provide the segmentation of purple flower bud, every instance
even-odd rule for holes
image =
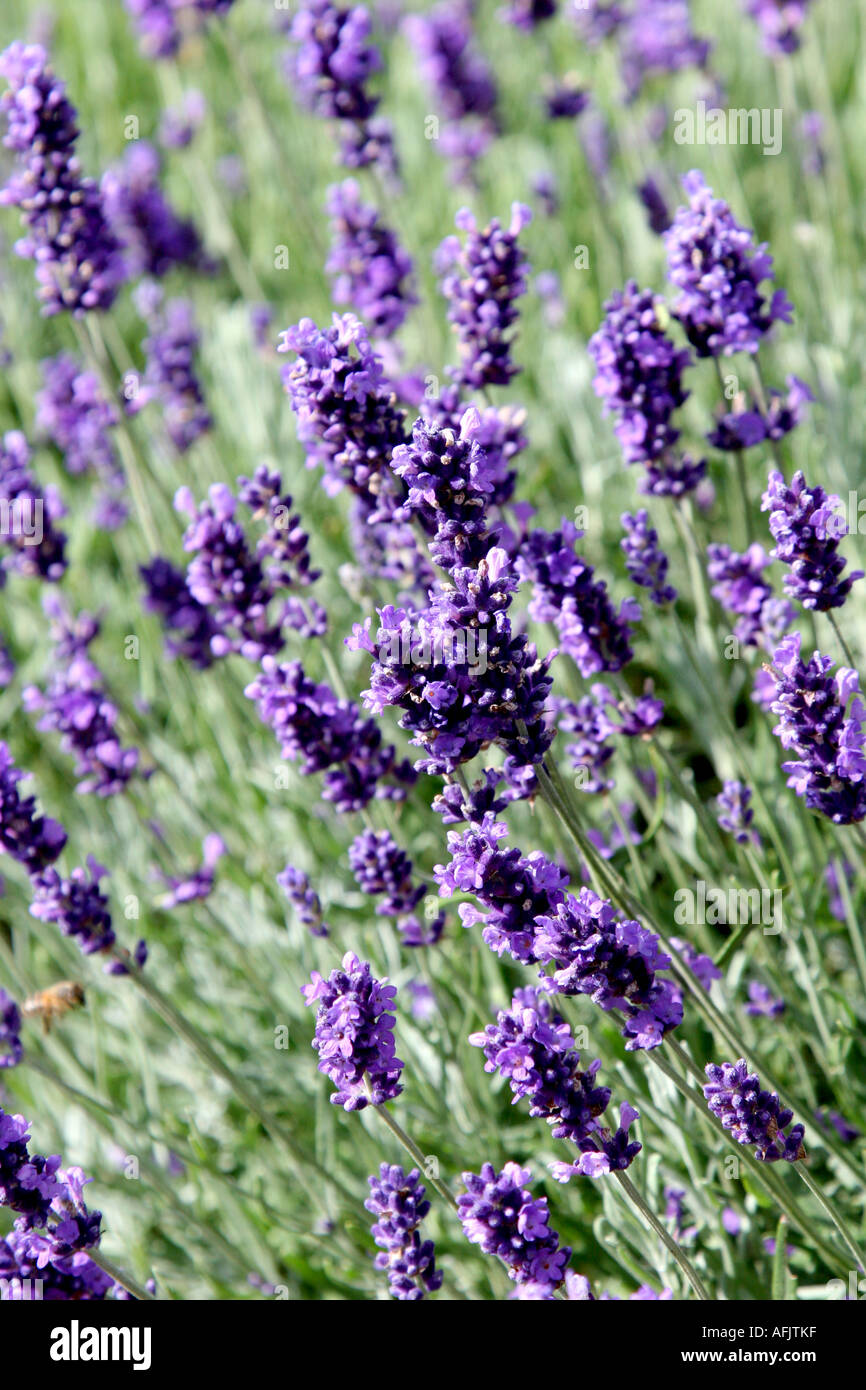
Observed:
[[[518,317],[514,306],[516,299],[526,292],[529,265],[517,241],[518,234],[531,220],[531,210],[518,203],[513,203],[510,225],[505,229],[497,218],[480,231],[474,217],[466,208],[457,213],[456,226],[467,234],[465,245],[461,247],[458,237],[449,237],[440,246],[436,259],[436,269],[447,272],[441,283],[442,292],[449,303],[448,317],[457,336],[461,363],[451,371],[456,382],[474,389],[507,384],[520,370],[511,360],[512,338],[510,332]]]
[[[396,997],[396,989],[384,980],[380,982],[373,977],[370,965],[350,952],[343,957],[341,969],[335,969],[326,981],[317,971],[311,974],[312,983],[301,988],[305,1002],[318,1007],[313,1045],[319,1054],[319,1069],[330,1077],[337,1089],[329,1100],[347,1110],[362,1110],[370,1103],[377,1105],[396,1098],[402,1091],[399,1075],[405,1064],[396,1057],[393,1033],[396,1017],[390,1012]]]
[[[375,1268],[386,1271],[392,1296],[401,1301],[416,1301],[441,1287],[443,1274],[435,1269],[434,1248],[432,1240],[422,1241],[419,1232],[420,1225],[430,1208],[418,1170],[414,1168],[407,1176],[400,1166],[382,1163],[378,1177],[368,1177],[371,1194],[364,1204],[378,1219],[371,1229],[376,1244],[384,1252],[376,1257]]]
[[[705,1069],[709,1084],[703,1088],[710,1111],[720,1119],[724,1127],[732,1132],[738,1143],[755,1145],[755,1157],[761,1161],[773,1162],[782,1159],[793,1163],[806,1157],[802,1142],[803,1124],[794,1125],[787,1136],[784,1131],[792,1119],[792,1112],[782,1108],[777,1094],[761,1090],[758,1075],[748,1073],[746,1061],[741,1058],[736,1064],[708,1064]]]
[[[548,1228],[547,1198],[533,1199],[527,1185],[531,1180],[531,1172],[509,1161],[498,1174],[490,1163],[483,1163],[480,1174],[465,1171],[462,1176],[467,1190],[458,1197],[458,1211],[467,1239],[503,1261],[511,1279],[520,1284],[539,1284],[556,1288],[562,1283],[571,1248],[560,1248],[558,1235]]]
[[[841,576],[847,562],[838,552],[839,539],[847,532],[847,525],[836,513],[840,498],[825,493],[821,486],[809,487],[802,472],[796,472],[789,487],[781,473],[772,471],[762,501],[762,510],[769,511],[769,527],[776,544],[770,555],[791,568],[784,581],[785,592],[808,609],[825,612],[843,605],[854,582],[864,575],[858,570],[842,580]]]

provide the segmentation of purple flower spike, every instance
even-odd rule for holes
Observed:
[[[158,614],[167,630],[166,649],[171,658],[183,657],[200,669],[208,668],[216,658],[211,646],[219,630],[207,607],[199,602],[189,590],[185,573],[164,557],[158,556],[147,566],[140,567],[140,575],[146,587],[144,605],[147,611]]]
[[[704,67],[712,44],[694,35],[688,0],[642,0],[633,13],[623,19],[618,35],[622,73],[628,101],[634,101],[639,96],[645,82],[656,76],[673,73],[690,66]]]
[[[0,538],[0,546],[8,547],[9,553],[0,560],[0,589],[5,584],[6,572],[11,571],[53,583],[61,579],[67,568],[65,535],[52,524],[66,511],[54,487],[40,487],[30,469],[30,449],[24,434],[19,431],[8,431],[0,443]]]
[[[20,1012],[15,1001],[0,987],[0,1069],[10,1068],[19,1064],[24,1054],[20,1038],[21,1022]]]
[[[126,9],[135,22],[142,51],[146,57],[164,59],[173,57],[181,48],[185,35],[202,27],[209,15],[226,15],[235,0],[124,0]]]
[[[36,874],[52,865],[62,851],[67,839],[66,832],[57,821],[38,815],[35,810],[35,798],[20,796],[17,784],[28,777],[28,773],[16,768],[6,743],[0,740],[0,848],[25,867],[30,874]]]
[[[781,765],[789,774],[788,785],[804,798],[807,806],[839,824],[852,824],[866,818],[866,762],[863,725],[866,714],[860,694],[858,674],[849,668],[839,668],[832,677],[833,660],[816,651],[807,664],[800,656],[801,634],[790,634],[775,651],[771,678],[776,690],[769,706],[780,719],[774,730],[786,750],[794,751],[797,759]]]
[[[719,826],[733,835],[737,843],[760,845],[760,837],[752,827],[754,812],[749,805],[752,795],[751,788],[738,780],[725,780],[722,791],[715,800],[718,810],[717,818]]]
[[[777,1094],[761,1090],[758,1075],[748,1073],[746,1062],[742,1058],[736,1064],[707,1065],[705,1069],[709,1084],[703,1088],[710,1111],[720,1119],[724,1127],[732,1132],[738,1143],[755,1146],[755,1158],[770,1162],[781,1160],[793,1162],[806,1158],[802,1140],[805,1126],[798,1124],[793,1126],[787,1136],[784,1131],[792,1119],[792,1112],[782,1108]]]
[[[407,15],[402,27],[414,51],[421,75],[437,110],[445,117],[438,144],[443,154],[453,161],[455,178],[459,181],[470,179],[473,164],[483,153],[498,131],[496,83],[492,70],[475,44],[470,9],[460,0],[433,5],[429,12]]]
[[[391,1295],[400,1301],[416,1301],[441,1287],[443,1274],[435,1269],[434,1248],[432,1240],[422,1241],[419,1232],[420,1225],[430,1208],[418,1170],[414,1169],[407,1175],[400,1166],[382,1163],[378,1177],[368,1177],[371,1194],[364,1204],[378,1219],[370,1231],[382,1252],[375,1260],[376,1268],[387,1272]]]
[[[743,0],[744,9],[759,25],[765,51],[775,58],[789,55],[799,49],[801,43],[799,32],[808,15],[810,0]]]
[[[847,533],[847,525],[836,512],[840,499],[819,486],[809,487],[802,472],[796,472],[789,487],[781,473],[774,471],[769,476],[768,487],[762,499],[762,510],[769,511],[769,527],[776,544],[771,556],[789,566],[791,571],[784,579],[785,592],[809,610],[825,612],[843,605],[855,581],[863,577],[862,570],[841,578],[847,562],[838,552],[839,539]]]
[[[649,596],[654,605],[663,606],[673,601],[677,596],[676,589],[665,583],[669,560],[658,544],[658,533],[650,525],[647,511],[642,509],[633,515],[626,513],[620,518],[626,535],[620,543],[626,558],[626,566],[634,583],[649,590]]]
[[[127,146],[121,163],[106,171],[100,185],[106,217],[119,241],[123,244],[128,276],[133,280],[143,275],[163,276],[176,267],[185,266],[202,269],[207,266],[199,235],[193,223],[178,216],[168,202],[160,186],[161,160],[157,151],[148,141],[136,140]]]
[[[685,176],[682,183],[689,199],[688,205],[677,209],[672,226],[664,235],[670,279],[679,292],[671,308],[699,357],[717,357],[743,351],[754,354],[776,321],[791,322],[792,308],[783,290],[775,290],[769,302],[760,287],[763,281],[773,279],[773,262],[765,244],[756,245],[753,232],[738,225],[728,204],[714,197],[701,172],[694,170]]]
[[[155,295],[148,305],[151,332],[143,344],[146,360],[146,369],[139,389],[128,405],[129,413],[136,413],[154,399],[161,404],[166,431],[178,452],[185,453],[199,437],[211,428],[212,422],[195,368],[195,356],[199,342],[191,303],[181,299],[170,299],[162,308]]]
[[[383,899],[376,907],[376,914],[397,918],[406,945],[434,944],[440,937],[444,923],[444,914],[439,914],[423,927],[413,913],[426,892],[424,885],[414,885],[412,881],[412,862],[387,831],[378,832],[367,830],[358,835],[349,847],[349,862],[358,885],[363,892]]]
[[[744,1007],[744,1012],[749,1015],[755,1017],[763,1016],[773,1018],[781,1016],[786,1011],[786,1004],[783,998],[774,997],[769,987],[757,980],[749,981],[748,988],[749,1001]]]
[[[313,1046],[320,1055],[319,1069],[330,1077],[337,1089],[329,1100],[349,1111],[363,1109],[370,1103],[377,1105],[396,1098],[403,1088],[398,1079],[404,1065],[396,1056],[393,1032],[396,1017],[390,1012],[396,997],[396,989],[384,980],[380,982],[373,977],[370,965],[350,952],[343,957],[341,969],[335,969],[326,981],[317,971],[311,974],[312,983],[302,988],[305,1003],[318,1006]]]
[[[622,446],[627,462],[651,462],[660,458],[676,443],[680,432],[671,424],[674,411],[684,403],[689,394],[682,385],[682,375],[691,362],[689,351],[677,348],[664,329],[661,316],[662,301],[649,290],[640,291],[634,281],[629,281],[623,292],[615,292],[605,305],[606,318],[589,343],[589,351],[596,364],[594,390],[604,404],[605,413],[612,413],[616,419],[615,431]]]
[[[499,1174],[490,1163],[483,1164],[480,1174],[465,1171],[462,1176],[467,1191],[458,1197],[459,1216],[468,1240],[503,1261],[511,1279],[520,1284],[537,1284],[555,1288],[562,1283],[571,1248],[560,1248],[558,1235],[549,1229],[549,1216],[546,1198],[534,1199],[528,1187],[532,1173],[509,1161]]]
[[[87,862],[87,872],[81,867],[74,869],[68,879],[62,879],[55,869],[50,868],[33,878],[34,896],[30,911],[36,919],[56,923],[63,935],[73,937],[85,955],[106,951],[115,943],[107,897],[99,890],[99,880],[107,875],[107,870],[89,856]]]
[[[468,1042],[485,1050],[485,1071],[504,1075],[508,1080],[516,1102],[528,1098],[530,1116],[544,1118],[552,1129],[553,1137],[568,1140],[580,1150],[581,1157],[575,1165],[554,1165],[556,1177],[562,1167],[570,1177],[573,1169],[591,1176],[628,1167],[642,1147],[636,1143],[623,1143],[620,1132],[613,1136],[600,1120],[610,1101],[610,1090],[595,1083],[600,1064],[597,1060],[581,1072],[579,1055],[574,1046],[571,1032],[542,990],[527,988],[516,991],[509,1009],[498,1012],[495,1025],[488,1025],[483,1032],[470,1035]]]
[[[457,213],[456,226],[467,234],[463,248],[456,236],[448,237],[440,247],[436,259],[437,270],[447,271],[441,283],[442,292],[449,303],[448,317],[457,336],[461,363],[451,371],[455,381],[470,388],[479,390],[496,385],[507,385],[520,369],[511,360],[512,337],[510,331],[518,318],[515,300],[526,292],[529,265],[517,241],[519,233],[531,220],[531,210],[515,202],[507,229],[496,219],[480,231],[474,217],[466,208]]]
[[[533,581],[534,595],[529,608],[530,616],[538,623],[552,622],[556,625],[563,650],[574,660],[582,676],[587,677],[606,671],[617,672],[632,659],[630,624],[640,619],[640,606],[632,599],[623,599],[618,613],[614,608],[603,581],[595,580],[593,569],[575,552],[575,543],[584,534],[565,518],[559,531],[549,533],[539,529],[530,532],[517,558],[517,566],[521,577]]]
[[[331,220],[332,248],[325,270],[333,277],[333,299],[336,304],[349,306],[368,322],[373,333],[380,337],[390,337],[399,329],[411,307],[419,301],[411,288],[413,268],[411,259],[400,245],[394,233],[380,223],[376,207],[362,202],[357,181],[350,179],[329,189],[327,208]]]
[[[793,619],[793,609],[787,601],[775,597],[771,586],[763,576],[763,572],[770,563],[770,559],[759,543],[753,543],[742,555],[733,551],[727,545],[713,544],[707,547],[707,573],[713,584],[711,592],[728,612],[738,616],[733,635],[744,645],[771,650],[781,639]]]
[[[326,938],[329,934],[328,926],[323,920],[321,900],[311,885],[308,876],[302,871],[287,863],[285,868],[277,877],[277,882],[295,908],[301,923],[309,928],[311,935]]]

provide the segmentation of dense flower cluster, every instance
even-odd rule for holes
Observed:
[[[165,427],[171,441],[180,452],[188,450],[197,439],[211,428],[212,421],[195,368],[195,356],[199,341],[191,303],[183,299],[171,299],[161,306],[158,295],[148,294],[150,332],[143,344],[146,360],[145,372],[138,389],[126,407],[135,414],[154,399],[161,405]]]
[[[858,822],[866,818],[866,762],[863,725],[866,715],[860,694],[858,674],[849,668],[841,668],[831,677],[832,660],[816,651],[807,663],[800,656],[800,633],[790,634],[775,651],[773,658],[775,692],[770,708],[780,719],[774,730],[784,749],[793,751],[797,758],[782,765],[789,774],[788,785],[805,798],[806,805],[839,824]]]
[[[93,373],[84,370],[70,354],[62,353],[41,363],[43,386],[36,396],[36,430],[49,438],[62,454],[65,468],[73,475],[93,471],[107,491],[106,498],[114,503],[119,517],[125,516],[125,506],[121,499],[125,482],[110,433],[120,419],[116,407],[103,397],[98,379]]]
[[[205,265],[199,234],[191,221],[178,216],[165,197],[160,184],[161,160],[154,146],[142,139],[128,144],[121,162],[104,173],[100,185],[105,214],[113,231],[123,246],[128,276],[135,279],[142,275],[164,276],[175,267],[186,266],[196,268]]]
[[[671,965],[670,957],[660,949],[659,938],[637,921],[620,919],[610,903],[584,886],[577,895],[567,894],[557,905],[554,912],[538,917],[534,942],[535,959],[554,968],[549,976],[550,986],[562,994],[588,994],[604,1011],[617,1010],[626,1014],[623,1030],[627,1050],[651,1049],[659,1045],[666,1033],[680,1024],[683,1016],[682,998],[671,980],[656,977]]]
[[[442,1273],[435,1268],[434,1247],[432,1240],[421,1240],[419,1228],[430,1207],[418,1170],[413,1168],[407,1175],[400,1166],[382,1163],[378,1177],[368,1177],[371,1192],[364,1205],[378,1218],[370,1231],[382,1252],[375,1260],[376,1268],[386,1272],[392,1296],[401,1301],[416,1301],[441,1287]]]
[[[595,579],[593,570],[575,551],[575,543],[584,533],[564,518],[561,529],[552,533],[537,529],[530,532],[517,557],[517,567],[521,577],[533,581],[534,591],[528,612],[537,623],[551,622],[556,625],[562,649],[574,660],[582,676],[588,677],[603,671],[617,672],[632,659],[630,624],[640,619],[641,608],[634,599],[623,599],[618,612],[614,608],[604,581]]]
[[[246,687],[245,694],[256,702],[261,720],[271,725],[283,757],[298,762],[302,776],[325,771],[323,796],[340,811],[358,811],[373,798],[401,799],[416,778],[409,762],[399,760],[394,746],[384,742],[375,720],[363,719],[355,703],[337,697],[327,684],[311,682],[299,661],[279,664],[273,656],[263,657],[259,676]]]
[[[771,561],[760,544],[753,543],[744,553],[737,553],[725,544],[712,544],[707,547],[707,571],[712,584],[711,592],[728,612],[738,616],[733,635],[744,645],[771,649],[781,638],[793,619],[793,610],[788,602],[775,597],[771,586],[762,574]]]
[[[633,101],[639,96],[645,82],[655,76],[673,73],[690,66],[702,67],[706,62],[711,46],[710,42],[695,35],[692,28],[688,0],[642,0],[623,21],[618,32],[621,69],[628,99]]]
[[[288,863],[282,872],[277,875],[277,882],[295,908],[301,923],[307,926],[313,936],[324,937],[329,935],[328,927],[323,918],[322,905],[319,896],[311,886],[308,876],[301,870]]]
[[[412,742],[426,753],[415,765],[419,771],[450,774],[492,742],[525,765],[539,761],[553,737],[544,720],[544,707],[552,682],[547,670],[551,657],[541,659],[524,634],[513,635],[508,613],[517,582],[509,573],[508,556],[495,546],[476,567],[457,567],[450,573],[450,583],[438,586],[426,611],[414,613],[388,606],[379,612],[381,623],[374,646],[365,627],[357,624],[348,644],[372,652],[371,687],[363,696],[366,706],[377,715],[390,705],[401,709],[400,726],[412,732]]]
[[[462,209],[455,218],[458,229],[466,233],[465,245],[455,236],[445,238],[437,253],[436,268],[444,274],[440,287],[449,304],[448,317],[457,336],[460,364],[451,371],[456,382],[472,389],[508,384],[520,369],[511,360],[512,337],[510,331],[517,320],[516,299],[526,292],[529,265],[518,243],[518,235],[531,219],[531,209],[514,202],[507,229],[495,218],[481,231],[469,209]]]
[[[30,468],[30,449],[24,434],[17,430],[7,432],[0,443],[0,546],[7,547],[9,552],[0,561],[0,589],[5,583],[7,573],[11,570],[27,576],[35,576],[53,583],[59,580],[66,571],[66,536],[52,524],[66,513],[56,489],[52,487],[40,488]]]
[[[62,851],[67,839],[66,832],[56,820],[43,817],[36,812],[33,796],[21,797],[17,785],[29,775],[15,766],[7,744],[0,740],[0,849],[25,867],[30,874],[39,873],[53,863]]]
[[[94,792],[103,797],[120,793],[139,770],[139,752],[133,748],[124,748],[114,730],[120,711],[106,693],[103,676],[90,657],[88,649],[101,630],[100,622],[90,614],[81,613],[74,620],[60,597],[47,594],[43,605],[51,620],[51,630],[54,647],[54,665],[44,690],[31,685],[24,690],[22,700],[27,711],[42,711],[37,726],[40,730],[57,730],[61,735],[61,747],[76,758],[76,774],[82,779],[75,789],[83,793]]]
[[[559,731],[574,736],[572,741],[566,745],[566,751],[576,775],[573,785],[587,793],[596,793],[611,790],[616,783],[609,777],[607,765],[614,755],[614,750],[608,741],[609,729],[604,717],[603,706],[594,691],[573,702],[556,697],[552,703]]]
[[[395,1019],[391,1011],[396,995],[395,987],[373,977],[370,965],[349,951],[342,959],[342,968],[333,970],[327,980],[314,970],[310,983],[302,988],[305,1003],[318,1006],[313,1044],[320,1057],[319,1069],[330,1077],[337,1089],[329,1099],[347,1110],[362,1110],[369,1103],[378,1105],[395,1098],[403,1089],[399,1079],[404,1064],[396,1056],[393,1032]]]
[[[621,519],[625,534],[620,544],[626,559],[626,567],[634,583],[649,590],[649,596],[654,605],[663,606],[677,598],[677,590],[665,582],[669,563],[668,558],[659,545],[657,531],[650,525],[647,511],[642,509],[633,515],[625,512]]]
[[[79,316],[88,311],[108,309],[126,275],[120,245],[106,219],[100,192],[93,180],[83,177],[75,153],[78,132],[76,112],[65,95],[65,85],[55,76],[43,47],[14,41],[0,56],[0,73],[9,85],[0,102],[8,126],[4,143],[16,156],[17,167],[0,193],[0,203],[19,207],[28,234],[14,245],[17,254],[36,263],[36,277],[45,315],[52,315],[65,310]]]
[[[74,939],[84,954],[88,955],[107,951],[115,942],[108,900],[99,887],[100,879],[106,876],[107,870],[89,855],[86,870],[82,867],[74,868],[68,878],[63,878],[55,868],[48,868],[32,879],[34,893],[30,911],[39,920],[55,923],[63,935]]]
[[[383,899],[376,906],[376,914],[396,918],[405,946],[433,945],[441,935],[445,919],[441,912],[422,926],[414,912],[426,892],[424,884],[414,885],[412,862],[388,831],[365,830],[355,838],[349,848],[348,857],[355,879],[363,892]]]
[[[418,301],[411,288],[412,262],[392,231],[381,223],[375,206],[362,202],[357,181],[350,179],[330,188],[326,207],[331,218],[332,249],[325,268],[332,278],[332,297],[335,304],[348,305],[368,323],[373,333],[381,337],[390,337],[402,325],[410,308]]]
[[[207,607],[199,602],[189,590],[185,572],[163,557],[157,556],[146,566],[141,566],[139,571],[146,588],[144,603],[147,610],[159,616],[166,631],[166,649],[171,658],[183,657],[200,669],[206,669],[216,660],[212,645],[219,632],[217,625]]]
[[[787,1135],[783,1132],[793,1118],[791,1110],[783,1109],[776,1094],[761,1090],[757,1074],[749,1074],[745,1060],[741,1059],[734,1064],[706,1065],[708,1083],[703,1089],[710,1111],[720,1119],[724,1127],[732,1132],[738,1143],[755,1146],[755,1157],[762,1161],[772,1162],[782,1159],[793,1163],[806,1157],[802,1141],[804,1130],[803,1124],[795,1124]]]
[[[21,1024],[20,1012],[16,1002],[0,987],[0,1069],[16,1066],[21,1060],[23,1052],[20,1036]]]
[[[103,1299],[109,1294],[119,1297],[120,1289],[85,1253],[99,1244],[101,1233],[101,1212],[88,1209],[83,1199],[83,1187],[90,1181],[77,1166],[64,1170],[59,1155],[47,1157],[29,1151],[30,1128],[21,1114],[11,1115],[0,1109],[0,1204],[18,1214],[12,1231],[0,1243],[0,1275],[12,1298],[39,1297],[46,1299]],[[26,1292],[26,1280],[41,1280],[41,1290]]]
[[[613,1136],[601,1119],[610,1101],[610,1090],[595,1083],[600,1064],[597,1060],[582,1071],[569,1027],[555,1011],[549,998],[540,990],[529,988],[517,990],[508,1009],[499,1012],[495,1023],[468,1038],[471,1045],[484,1048],[485,1070],[507,1077],[516,1102],[528,1098],[531,1116],[544,1118],[552,1128],[553,1137],[567,1140],[580,1150],[580,1158],[573,1164],[555,1164],[554,1173],[562,1181],[576,1173],[592,1176],[629,1166],[642,1146],[628,1141],[628,1126],[636,1113],[630,1110],[623,1117],[623,1125]]]
[[[146,56],[163,59],[174,56],[180,48],[185,35],[200,28],[210,15],[221,15],[228,12],[235,0],[124,0],[126,8],[136,25],[142,50]]]
[[[763,281],[773,279],[772,261],[765,244],[755,245],[754,232],[739,225],[727,203],[714,197],[701,172],[693,170],[683,178],[683,187],[690,201],[676,210],[672,225],[664,235],[669,277],[679,292],[672,306],[673,315],[679,320],[699,357],[716,357],[743,351],[753,354],[776,321],[791,322],[792,308],[783,289],[775,289],[769,302],[760,287]]]
[[[862,570],[841,578],[847,562],[838,552],[839,538],[847,532],[846,523],[835,513],[840,499],[819,486],[809,487],[802,472],[796,472],[789,486],[779,471],[772,471],[762,501],[762,509],[769,512],[769,528],[776,543],[771,555],[791,568],[784,581],[785,592],[808,609],[824,612],[843,605],[855,581],[864,576]]]
[[[807,17],[810,0],[743,0],[745,10],[759,25],[765,50],[775,58],[793,53],[800,47],[800,30]]]
[[[664,455],[677,441],[680,432],[671,424],[675,410],[685,402],[689,393],[683,387],[682,376],[691,359],[687,350],[677,348],[665,330],[661,318],[661,300],[649,290],[639,290],[634,281],[629,281],[624,290],[615,292],[605,304],[605,320],[587,345],[596,365],[593,388],[604,404],[605,412],[616,416],[615,432],[622,445],[627,462],[650,462]]]
[[[402,25],[415,53],[421,74],[446,123],[438,131],[442,153],[453,161],[457,179],[468,177],[473,164],[485,151],[498,130],[496,81],[488,63],[475,44],[469,7],[460,0],[445,0],[424,13],[407,15]]]
[[[482,937],[488,947],[500,956],[506,952],[523,965],[536,961],[536,922],[545,915],[553,913],[564,900],[568,880],[566,874],[538,850],[524,857],[518,848],[507,849],[498,843],[508,832],[508,826],[495,820],[495,813],[487,812],[479,822],[471,825],[463,832],[448,831],[449,865],[435,865],[434,874],[442,897],[462,892],[474,894],[486,913],[469,903],[461,904],[458,910],[464,928],[483,923]]]
[[[556,1287],[562,1283],[571,1250],[560,1247],[558,1235],[549,1228],[549,1216],[546,1198],[535,1199],[528,1188],[532,1173],[513,1162],[507,1162],[499,1174],[489,1162],[483,1164],[480,1173],[464,1172],[462,1176],[467,1190],[457,1198],[461,1223],[469,1241],[480,1246],[484,1252],[502,1259],[511,1279],[520,1284],[537,1284]]]

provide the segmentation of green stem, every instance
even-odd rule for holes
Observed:
[[[96,1248],[91,1248],[86,1252],[91,1261],[136,1299],[142,1301],[155,1301],[154,1296],[129,1276],[124,1273]]]
[[[695,1269],[679,1245],[658,1219],[649,1206],[645,1203],[638,1190],[622,1170],[616,1170],[614,1175],[628,1198],[636,1207],[667,1248],[691,1285],[700,1300],[712,1301],[710,1296]]]

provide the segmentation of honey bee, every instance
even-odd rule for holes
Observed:
[[[34,994],[23,1003],[22,1012],[25,1017],[41,1017],[44,1033],[48,1035],[54,1022],[68,1012],[85,1004],[85,993],[83,987],[76,981],[62,981]]]

